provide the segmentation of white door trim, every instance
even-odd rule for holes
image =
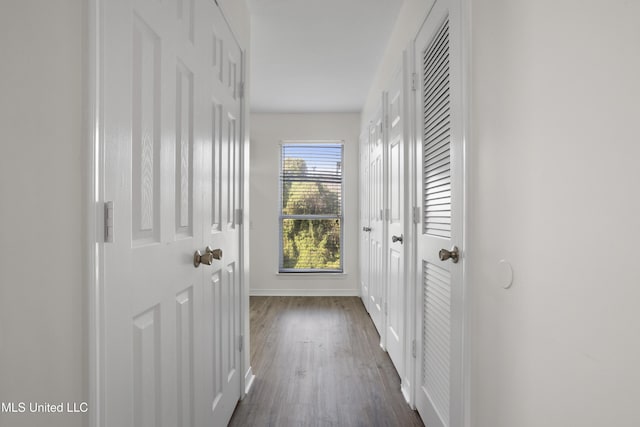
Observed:
[[[463,426],[471,427],[472,423],[471,387],[472,369],[471,311],[472,307],[471,301],[472,297],[469,269],[469,255],[466,249],[470,247],[470,239],[472,224],[472,214],[470,210],[470,168],[470,151],[473,151],[471,136],[471,124],[472,120],[471,113],[472,92],[471,63],[472,54],[471,45],[471,17],[472,9],[471,0],[453,0],[460,2],[459,8],[460,20],[460,60],[461,68],[460,72],[462,105],[461,109],[462,125],[461,132],[463,152],[462,160],[463,180],[463,210],[462,214],[463,234],[463,256],[467,259],[463,265],[462,278],[462,289],[464,301],[463,308],[463,336],[462,376],[464,401],[462,405],[463,411]]]
[[[87,255],[85,260],[87,280],[87,312],[88,322],[87,341],[88,347],[87,351],[89,422],[90,427],[100,427],[104,424],[100,418],[101,411],[100,404],[102,389],[100,371],[104,360],[100,345],[102,341],[100,300],[100,292],[103,282],[103,254],[104,236],[99,232],[104,221],[102,180],[103,160],[102,152],[103,148],[100,129],[102,112],[101,63],[102,49],[101,0],[88,0],[86,12],[86,60],[84,64],[85,86],[86,136],[87,140],[85,177],[86,211],[86,233]]]

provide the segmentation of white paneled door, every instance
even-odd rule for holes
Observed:
[[[417,350],[416,405],[426,425],[434,427],[461,427],[463,423],[463,327],[464,311],[462,269],[464,261],[461,250],[463,225],[463,137],[460,36],[460,18],[457,0],[437,0],[416,39],[414,52],[416,80],[417,187],[422,216],[417,238],[417,295],[416,302]]]
[[[381,337],[381,346],[385,349],[385,316],[384,303],[386,288],[385,284],[386,280],[385,243],[386,234],[385,207],[386,188],[385,187],[386,175],[383,113],[381,109],[376,115],[370,127],[369,138],[369,148],[370,198],[369,203],[370,207],[369,258],[370,268],[369,277],[370,285],[368,306],[370,315]]]
[[[101,334],[98,399],[101,426],[226,426],[240,395],[240,300],[241,286],[239,264],[240,160],[242,53],[216,4],[209,0],[110,0],[101,2],[102,54],[99,76],[102,90],[103,192],[112,223],[105,236],[99,329]],[[195,268],[194,252],[200,251],[202,264]],[[208,254],[205,247],[221,250]]]
[[[365,129],[360,138],[360,194],[359,207],[360,219],[359,223],[361,232],[360,237],[360,293],[364,306],[369,312],[369,301],[370,263],[369,259],[370,253],[369,249],[370,245],[370,234],[371,230],[370,223],[370,209],[369,154],[369,130]]]
[[[401,378],[404,374],[405,314],[405,241],[405,189],[404,94],[404,67],[399,67],[394,74],[387,95],[387,120],[388,133],[387,154],[388,170],[387,177],[388,199],[388,229],[387,254],[386,258],[387,266],[387,291],[386,342],[387,350]]]

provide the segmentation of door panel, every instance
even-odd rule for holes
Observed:
[[[452,0],[437,0],[416,39],[414,57],[417,80],[416,105],[417,165],[417,185],[422,214],[422,224],[418,231],[417,248],[417,284],[416,313],[418,362],[416,372],[416,405],[426,424],[435,427],[462,427],[464,398],[463,389],[463,356],[462,352],[464,307],[462,273],[463,256],[457,263],[439,258],[439,250],[450,250],[453,246],[462,247],[463,187],[462,91],[460,76],[460,16],[457,2]]]
[[[394,74],[388,92],[388,157],[388,203],[389,209],[387,251],[386,263],[388,261],[387,294],[387,350],[400,376],[404,375],[404,342],[405,286],[405,265],[404,244],[402,240],[392,241],[393,236],[405,239],[405,175],[404,171],[405,161],[404,134],[404,67],[400,66]]]
[[[241,102],[238,89],[241,79],[242,51],[235,41],[224,19],[216,8],[210,8],[206,15],[207,21],[203,37],[206,42],[207,49],[204,64],[206,70],[207,84],[202,112],[206,120],[203,162],[204,202],[206,222],[204,226],[204,246],[222,250],[221,260],[214,260],[212,266],[208,269],[205,284],[209,296],[204,299],[206,317],[212,319],[213,323],[207,326],[204,343],[213,355],[207,359],[203,372],[207,372],[210,383],[214,385],[207,390],[206,401],[209,411],[214,408],[206,425],[225,425],[232,414],[240,394],[240,283],[239,276],[240,226],[238,219],[240,204],[240,165],[242,153],[240,140]]]
[[[104,284],[102,290],[103,369],[100,373],[102,424],[123,426],[226,425],[240,395],[239,354],[240,317],[239,234],[236,218],[239,205],[240,117],[241,107],[238,92],[243,56],[216,4],[207,0],[160,2],[152,0],[111,0],[102,2],[104,46],[100,77],[103,89],[104,199],[114,203],[113,242],[104,244]],[[193,254],[197,249],[204,253],[206,246],[223,249],[223,259],[194,269]]]

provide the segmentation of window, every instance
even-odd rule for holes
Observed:
[[[342,246],[343,204],[343,182],[342,178],[343,156],[343,144],[338,142],[326,143],[297,142],[281,144],[280,182],[280,272],[343,272]]]

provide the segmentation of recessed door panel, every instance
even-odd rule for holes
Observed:
[[[222,152],[222,106],[218,103],[214,101],[212,104],[211,133],[209,137],[211,142],[211,154],[210,158],[211,164],[211,201],[211,232],[213,233],[222,231],[221,216],[222,218],[222,176],[223,167]]]
[[[134,418],[136,426],[151,427],[158,425],[162,418],[162,398],[161,393],[162,379],[160,338],[161,334],[159,316],[159,307],[156,306],[137,316],[133,320],[133,346],[132,350],[133,362]]]
[[[193,287],[189,288],[179,293],[176,297],[176,341],[177,359],[176,363],[177,375],[177,385],[178,389],[177,398],[177,414],[179,425],[187,427],[193,427],[195,420],[195,411],[194,350],[195,346],[194,339],[194,312]]]
[[[132,157],[132,232],[135,244],[146,244],[160,240],[160,154],[161,132],[160,126],[161,98],[161,83],[160,38],[156,32],[137,15],[133,19],[133,56],[131,66],[131,77],[133,81],[131,130],[132,141],[131,145]]]
[[[193,72],[186,67],[182,62],[178,62],[176,73],[176,145],[175,149],[176,157],[176,235],[181,236],[191,236],[193,227],[191,214],[193,210],[193,127],[193,112],[194,104],[193,81]]]

